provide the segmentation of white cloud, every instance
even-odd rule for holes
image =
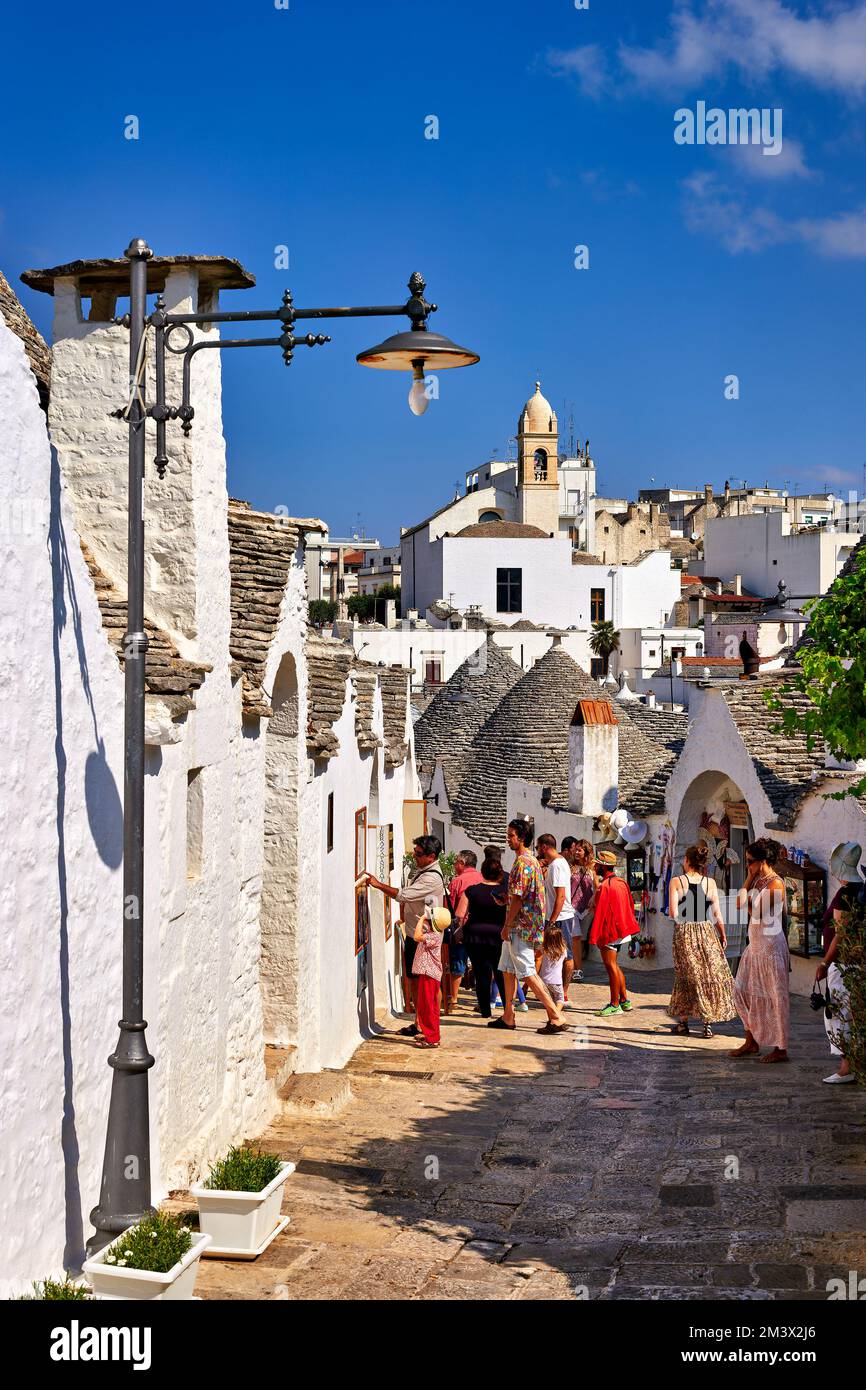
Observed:
[[[866,0],[849,0],[822,17],[801,15],[782,0],[706,0],[697,12],[687,3],[671,17],[671,38],[654,48],[619,47],[620,65],[640,85],[668,89],[690,85],[710,77],[720,77],[730,68],[750,78],[779,73],[802,78],[824,87],[860,96],[866,89]]]
[[[833,0],[824,6],[828,13],[804,15],[784,0],[679,0],[670,21],[670,34],[651,48],[620,44],[618,51],[619,81],[615,81],[598,44],[548,54],[548,65],[555,73],[576,78],[585,94],[595,98],[609,91],[622,90],[622,77],[628,78],[632,87],[655,90],[673,98],[710,78],[718,79],[730,72],[751,80],[777,74],[806,80],[818,86],[854,97],[866,94],[866,0]]]
[[[594,99],[600,97],[608,89],[609,75],[605,50],[598,44],[588,44],[572,50],[549,50],[546,56],[546,61],[550,70],[556,75],[575,79],[584,94]]]
[[[866,259],[866,206],[850,211],[822,217],[785,219],[766,206],[756,205],[721,182],[714,173],[700,172],[683,181],[686,226],[693,232],[710,234],[725,244],[732,254],[761,251],[776,245],[797,244],[810,246],[825,257],[843,259]]]
[[[716,147],[719,153],[736,162],[737,169],[755,179],[778,180],[801,178],[809,179],[821,176],[807,164],[803,145],[798,141],[785,137],[780,152],[772,157],[765,156],[763,146],[732,144]]]

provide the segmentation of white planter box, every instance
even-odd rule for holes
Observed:
[[[184,1257],[167,1272],[161,1273],[124,1268],[105,1263],[105,1256],[116,1240],[82,1266],[96,1299],[153,1300],[191,1300],[200,1258],[211,1237],[205,1233],[193,1238],[191,1248]]]
[[[255,1258],[287,1223],[287,1218],[280,1219],[282,1186],[295,1168],[294,1163],[284,1161],[277,1176],[260,1193],[193,1187],[191,1191],[198,1204],[200,1230],[211,1238],[212,1244],[208,1253],[217,1256]]]

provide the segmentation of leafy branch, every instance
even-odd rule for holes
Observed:
[[[861,541],[848,570],[837,579],[825,595],[806,603],[804,610],[810,621],[798,655],[799,664],[776,690],[763,692],[769,710],[781,719],[775,731],[805,734],[809,751],[823,742],[839,760],[857,760],[866,756],[866,548]],[[840,792],[828,793],[828,799],[841,800],[848,796],[866,795],[866,775]]]

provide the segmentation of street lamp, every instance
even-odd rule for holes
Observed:
[[[424,299],[425,280],[415,271],[408,282],[410,298],[402,305],[296,309],[288,289],[278,309],[230,312],[168,313],[160,293],[153,313],[147,316],[147,262],[154,255],[144,239],[135,238],[124,253],[130,264],[130,313],[113,321],[129,328],[130,395],[126,406],[112,414],[127,420],[129,429],[127,630],[123,639],[125,698],[123,847],[123,967],[122,1010],[117,1047],[109,1059],[112,1083],[99,1203],[90,1215],[95,1231],[87,1246],[91,1256],[151,1210],[148,1072],[154,1061],[147,1048],[143,1004],[145,681],[148,640],[144,625],[144,548],[143,483],[145,464],[145,424],[148,417],[156,423],[156,471],[161,478],[167,470],[166,424],[180,419],[185,435],[191,431],[194,416],[190,388],[192,358],[200,351],[216,348],[275,346],[281,348],[285,364],[290,366],[296,346],[321,346],[331,339],[320,334],[295,335],[297,321],[406,315],[412,327],[357,356],[362,365],[413,372],[413,391],[427,368],[443,369],[477,363],[478,355],[427,329],[427,318],[438,307]],[[191,327],[233,322],[246,323],[270,320],[280,325],[279,337],[195,341]],[[171,406],[166,401],[166,351],[183,358],[181,405]],[[154,330],[155,400],[148,404],[145,395],[145,344],[148,327]]]

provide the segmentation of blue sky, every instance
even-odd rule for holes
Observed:
[[[223,375],[230,490],[259,506],[324,516],[341,535],[361,524],[386,542],[446,500],[464,471],[504,448],[537,375],[563,421],[573,405],[577,435],[590,438],[603,491],[634,496],[640,486],[723,484],[725,477],[842,489],[862,485],[866,207],[863,112],[866,89],[866,0],[808,5],[793,0],[593,1],[582,11],[570,0],[441,0],[424,6],[320,0],[172,5],[150,0],[139,33],[124,6],[41,5],[37,35],[31,11],[19,6],[6,16],[2,127],[0,265],[14,284],[22,268],[121,252],[132,235],[145,235],[156,252],[235,255],[258,277],[255,290],[224,295],[223,307],[275,306],[288,283],[298,305],[400,302],[409,273],[419,267],[440,310],[430,325],[481,353],[480,365],[440,376],[440,397],[419,420],[406,407],[407,377],[357,367],[354,354],[386,334],[391,320],[335,324],[328,347],[300,351],[288,372],[276,351],[225,354]],[[673,112],[698,102],[783,109],[784,149],[775,159],[754,148],[675,145]],[[21,287],[21,298],[41,329],[50,336],[50,301]],[[275,246],[289,246],[290,272],[274,269]],[[573,268],[577,244],[589,246],[589,270]],[[140,139],[123,138],[128,114],[139,116]],[[740,379],[740,399],[724,399],[728,374]],[[428,115],[439,117],[439,140],[423,138]]]

